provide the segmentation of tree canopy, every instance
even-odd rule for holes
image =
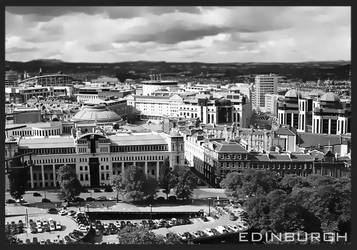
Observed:
[[[182,243],[178,236],[171,233],[168,234],[167,237],[161,236],[163,235],[158,235],[149,230],[149,229],[141,227],[135,227],[127,226],[119,230],[118,235],[118,243],[121,244],[127,245],[128,244],[135,244],[139,245],[144,244],[182,244]]]
[[[15,199],[20,199],[25,194],[27,186],[28,174],[28,170],[21,161],[20,158],[14,158],[11,163],[11,167],[8,176],[9,181],[10,195]],[[16,153],[15,156],[17,155]]]
[[[252,227],[258,231],[279,233],[280,232],[295,232],[299,231],[310,232],[335,232],[350,233],[351,227],[351,182],[350,178],[334,178],[329,176],[311,175],[305,177],[294,175],[285,175],[282,179],[268,170],[256,170],[250,169],[239,173],[235,172],[228,174],[224,180],[222,180],[221,185],[226,191],[227,195],[235,199],[245,198],[244,204]]]
[[[134,166],[130,166],[125,173],[125,177],[123,182],[124,190],[124,199],[128,201],[140,201],[149,199],[153,198],[156,192],[157,185],[157,181],[153,178],[149,177],[146,177],[144,171],[142,167]]]
[[[65,199],[69,201],[72,201],[75,197],[80,195],[82,188],[80,181],[78,179],[74,169],[70,166],[66,165],[59,167],[57,174],[58,174],[58,181],[61,189],[59,195],[60,199]]]
[[[174,170],[173,169],[173,174],[172,185],[174,186],[174,190],[177,197],[177,198],[182,199],[189,199],[191,198],[193,193],[193,189],[197,186],[197,178],[191,171],[188,167],[184,166],[176,166]]]

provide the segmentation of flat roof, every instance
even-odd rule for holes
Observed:
[[[112,135],[108,137],[111,141],[113,145],[123,146],[130,145],[150,145],[167,144],[166,140],[162,137],[163,136],[152,134],[139,133],[135,134],[128,134]]]
[[[24,137],[20,138],[19,143],[19,147],[22,148],[30,149],[47,148],[72,148],[75,146],[73,137],[65,136],[52,136],[48,137]]]

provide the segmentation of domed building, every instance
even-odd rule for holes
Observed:
[[[340,102],[340,100],[338,96],[335,93],[329,92],[321,96],[320,101],[329,102]]]
[[[334,93],[329,92],[324,94],[319,98],[317,98],[313,101],[312,130],[313,133],[331,134],[340,134],[351,133],[351,102],[341,102],[340,98]]]
[[[109,109],[104,105],[86,105],[76,114],[72,117],[72,121],[74,122],[101,123],[111,123],[118,122],[122,120],[121,116]]]

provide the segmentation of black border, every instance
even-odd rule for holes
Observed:
[[[214,6],[222,5],[229,6],[290,6],[352,6],[352,0],[259,0],[194,0],[152,0],[154,1],[134,0],[65,0],[6,0],[1,2],[1,11],[0,15],[1,21],[1,35],[2,39],[1,48],[1,63],[2,69],[0,74],[2,79],[1,83],[4,84],[5,56],[5,6],[79,6],[83,5],[94,6],[136,6],[140,5],[153,6],[164,6],[168,5],[175,6],[205,6],[209,5]],[[352,244],[348,245],[333,245],[329,246],[323,245],[270,245],[229,245],[225,244],[219,245],[183,245],[188,249],[215,249],[219,248],[232,249],[269,249],[273,248],[282,249],[333,249],[337,248],[342,249],[350,249],[357,244],[357,231],[352,229]],[[166,246],[156,245],[152,246],[148,245],[143,246],[129,245],[67,245],[63,246],[59,245],[51,245],[52,248],[91,249],[116,249],[120,248],[131,249],[167,249],[178,249],[183,247],[178,245]],[[42,249],[44,246],[35,246],[27,245],[11,247],[5,243],[4,231],[4,219],[0,221],[0,229],[2,232],[1,249],[18,248],[22,247],[25,249]],[[353,165],[353,158],[352,160],[352,193],[356,193],[357,184],[353,185],[354,174]],[[4,102],[4,96],[5,87],[0,88],[0,100]],[[0,105],[1,109],[1,121],[5,119],[4,110],[4,105]],[[353,225],[357,225],[357,216],[352,216]],[[5,123],[1,122],[0,131],[4,132]],[[357,209],[355,203],[352,198],[352,211]],[[0,162],[4,163],[4,154],[0,153]],[[5,192],[1,192],[1,200],[4,204]],[[4,177],[0,178],[1,187],[4,188]],[[2,217],[4,218],[4,205],[0,209]],[[353,19],[353,15],[351,15],[351,33],[353,37],[352,29]],[[3,143],[5,134],[2,132],[0,141]],[[352,97],[357,95],[354,93],[352,85]],[[354,139],[352,134],[352,144],[356,144]],[[353,44],[351,41],[351,48],[353,53]],[[352,76],[355,71],[351,68]],[[4,169],[4,164],[0,164]],[[351,61],[353,54],[351,53]]]

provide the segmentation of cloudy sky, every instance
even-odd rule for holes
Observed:
[[[209,62],[286,62],[322,60],[350,60],[351,40],[351,7],[173,7],[34,7],[6,7],[6,60],[26,61],[36,59],[58,59],[70,62],[112,62],[146,60],[181,62],[190,62],[194,61]]]

